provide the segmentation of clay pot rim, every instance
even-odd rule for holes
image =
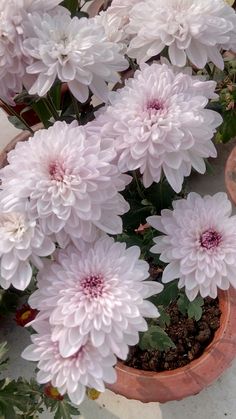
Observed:
[[[140,375],[148,377],[167,378],[173,376],[181,375],[186,372],[193,369],[203,363],[207,362],[207,358],[211,356],[211,352],[213,347],[217,345],[224,333],[230,316],[230,303],[229,305],[230,297],[230,290],[222,291],[220,290],[218,294],[220,310],[221,310],[220,325],[215,334],[213,339],[209,345],[205,349],[202,355],[192,361],[186,365],[169,371],[147,371],[127,366],[121,361],[118,361],[116,365],[116,369],[121,371],[126,372],[130,375],[136,376],[140,376]]]
[[[236,177],[236,145],[235,145],[230,153],[225,166],[225,181],[227,192],[231,200],[235,205],[236,203],[236,178],[234,181],[234,174]]]

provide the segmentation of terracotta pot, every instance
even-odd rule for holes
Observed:
[[[129,399],[135,399],[145,403],[150,402],[157,402],[164,403],[173,400],[180,400],[188,396],[197,394],[204,388],[208,386],[216,380],[230,365],[236,354],[236,290],[232,289],[219,293],[220,308],[222,313],[220,321],[220,325],[211,344],[206,348],[202,356],[183,367],[171,371],[159,372],[152,372],[134,369],[126,366],[119,361],[116,368],[118,378],[116,384],[106,386],[114,392],[124,396]]]
[[[227,160],[225,170],[225,182],[227,191],[233,203],[236,205],[236,145],[232,150]]]
[[[12,139],[7,145],[0,153],[0,169],[8,164],[7,158],[7,154],[16,146],[17,142],[22,141],[26,141],[32,134],[28,131],[22,131],[22,132]],[[35,131],[36,131],[44,127],[42,123],[38,123],[31,128]]]

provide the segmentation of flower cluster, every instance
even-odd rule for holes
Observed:
[[[173,211],[169,210],[163,210],[160,216],[152,216],[147,219],[148,223],[160,232],[165,234],[154,239],[155,243],[151,250],[153,253],[161,253],[160,259],[164,262],[168,264],[163,273],[162,281],[165,283],[179,278],[179,288],[185,287],[186,294],[191,301],[194,300],[198,293],[203,297],[209,296],[213,298],[217,298],[217,288],[224,290],[228,289],[230,285],[236,287],[236,281],[235,277],[236,271],[236,216],[231,216],[232,206],[225,193],[218,193],[213,196],[206,196],[203,198],[199,195],[195,193],[190,193],[186,199],[174,201],[173,206]]]
[[[29,301],[32,307],[37,309],[41,312],[32,323],[38,334],[32,336],[33,344],[24,351],[23,355],[26,359],[39,361],[38,382],[43,383],[50,382],[56,387],[62,395],[67,392],[72,402],[81,403],[85,393],[85,386],[92,387],[99,391],[104,391],[104,381],[110,383],[115,381],[116,376],[112,367],[116,361],[115,355],[121,359],[126,359],[128,352],[128,345],[136,345],[139,340],[139,333],[147,330],[148,326],[144,317],[155,318],[159,316],[157,308],[150,302],[145,299],[162,291],[163,286],[156,282],[146,280],[149,276],[149,265],[144,261],[139,260],[140,249],[136,246],[126,249],[125,243],[116,243],[111,237],[103,236],[92,245],[85,245],[84,249],[80,251],[72,246],[58,252],[54,261],[48,261],[40,272],[38,278],[38,290],[32,294]],[[44,332],[47,326],[48,332]]]
[[[160,269],[153,254],[157,253],[165,265],[162,277],[163,284],[175,279],[191,301],[198,295],[216,298],[218,288],[225,290],[230,284],[236,287],[236,225],[227,196],[221,193],[203,198],[192,192],[183,200],[183,182],[193,169],[202,174],[206,171],[205,159],[218,155],[213,140],[216,130],[222,123],[222,116],[214,110],[214,101],[218,101],[219,85],[212,79],[224,66],[222,50],[236,50],[236,15],[234,9],[221,0],[113,0],[109,7],[91,19],[77,2],[62,2],[58,0],[0,0],[0,96],[6,107],[22,99],[37,113],[46,128],[36,131],[25,124],[34,135],[19,143],[8,153],[6,166],[0,169],[0,286],[7,290],[12,284],[16,289],[25,290],[35,275],[37,289],[29,297],[29,304],[16,314],[17,324],[33,326],[35,332],[31,337],[32,343],[21,355],[26,359],[37,362],[37,381],[46,385],[45,393],[59,402],[67,393],[72,403],[80,404],[89,388],[94,390],[94,397],[116,379],[115,366],[117,359],[126,360],[131,346],[139,344],[140,333],[148,331],[148,318],[153,319],[151,325],[159,330],[158,308],[148,299],[164,290],[159,280],[148,280],[150,273]],[[163,235],[155,238],[153,248],[150,225]],[[167,209],[176,193],[182,195],[173,204],[173,210]],[[24,111],[18,118],[24,124]],[[170,62],[159,54],[169,56]]]

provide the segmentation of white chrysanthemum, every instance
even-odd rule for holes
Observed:
[[[209,98],[217,97],[214,93],[216,83],[212,81],[202,81],[187,74],[178,73],[166,64],[154,63],[150,66],[143,64],[140,71],[136,71],[134,78],[128,79],[124,88],[112,93],[110,97],[111,106],[94,121],[89,124],[89,128],[92,132],[98,130],[100,135],[109,138],[114,139],[119,158],[118,162],[119,168],[122,172],[139,169],[143,177],[144,186],[148,187],[154,182],[159,182],[162,170],[171,186],[176,192],[180,192],[185,175],[189,176],[192,167],[200,173],[205,173],[205,165],[204,158],[216,157],[216,150],[211,140],[216,129],[222,122],[221,115],[211,110],[205,109]]]
[[[236,15],[234,10],[223,0],[146,0],[133,7],[130,16],[130,21],[126,30],[133,38],[130,43],[128,53],[130,57],[137,58],[138,62],[143,62],[160,53],[167,45],[170,59],[173,64],[181,67],[185,66],[187,57],[197,68],[203,68],[209,60],[222,70],[225,66],[220,52],[220,48],[227,49],[233,41],[235,44],[236,32]]]
[[[16,5],[27,12],[28,13],[32,13],[36,11],[39,12],[46,12],[53,9],[61,3],[61,0],[13,0],[15,4]]]
[[[75,248],[71,247],[57,254],[56,262],[48,263],[40,273],[38,277],[38,290],[32,294],[29,301],[32,307],[37,308],[41,311],[35,323],[41,318],[49,317],[50,322],[53,327],[52,336],[53,341],[59,341],[59,348],[62,356],[69,356],[77,352],[82,345],[89,339],[95,347],[99,347],[102,353],[113,352],[121,359],[126,359],[128,352],[128,345],[136,345],[139,340],[139,332],[147,330],[147,324],[143,317],[159,317],[158,309],[150,302],[144,299],[160,292],[164,287],[155,281],[143,281],[150,276],[148,271],[149,265],[145,261],[139,260],[140,250],[137,246],[126,249],[125,243],[115,243],[113,239],[106,236],[96,241],[93,245],[80,252]]]
[[[121,175],[116,166],[110,163],[115,155],[113,144],[103,141],[97,136],[88,136],[84,127],[78,126],[76,122],[68,125],[64,122],[58,122],[46,130],[40,130],[31,138],[27,141],[18,143],[15,148],[8,155],[8,165],[0,170],[0,174],[3,189],[1,203],[5,210],[13,209],[19,200],[28,199],[28,210],[32,217],[38,219],[44,233],[48,235],[54,233],[58,233],[64,229],[66,233],[76,238],[82,238],[89,241],[94,240],[99,229],[111,234],[117,234],[122,232],[122,221],[119,216],[128,211],[129,205],[118,192],[124,189],[126,185],[130,181],[130,177],[126,175]]]
[[[47,323],[37,324],[38,333],[31,335],[32,344],[25,349],[22,354],[22,358],[32,361],[38,361],[37,366],[39,370],[37,374],[37,380],[41,385],[49,382],[58,389],[59,393],[63,395],[67,393],[71,401],[77,405],[81,403],[85,397],[86,387],[94,388],[101,392],[105,391],[104,382],[113,383],[116,381],[116,374],[113,366],[116,362],[115,356],[111,354],[104,356],[92,345],[88,342],[80,348],[81,349],[70,357],[64,358],[59,354],[58,343],[52,342],[50,328]]]
[[[111,6],[105,11],[100,12],[99,15],[95,16],[96,21],[102,24],[105,30],[106,35],[109,40],[113,42],[125,42],[128,37],[125,28],[129,21],[129,16],[131,12],[132,7],[141,0],[113,0]],[[122,46],[125,48],[125,45]]]
[[[32,62],[32,58],[27,56],[22,45],[24,35],[23,30],[23,25],[27,17],[27,13],[37,10],[40,12],[52,9],[61,2],[58,0],[36,0],[0,0],[0,97],[4,100],[14,105],[13,97],[22,90],[22,82],[27,81],[28,77],[25,77],[26,70],[26,66]]]
[[[16,289],[23,290],[29,285],[32,275],[32,269],[29,262],[31,261],[39,267],[42,267],[42,262],[39,257],[50,255],[55,249],[55,247],[51,240],[43,235],[36,221],[27,219],[25,211],[20,212],[0,212],[0,269],[0,284],[5,290],[12,284]]]
[[[126,36],[123,27],[124,26],[122,17],[114,13],[111,13],[110,8],[106,11],[103,11],[94,17],[94,19],[98,24],[103,26],[107,39],[111,42],[119,43],[122,42],[123,44],[122,49],[123,53],[126,52],[125,48],[126,48],[124,43],[123,42]]]
[[[190,193],[187,198],[178,201],[174,201],[173,206],[174,210],[163,210],[160,216],[152,216],[147,219],[148,223],[156,229],[167,235],[154,238],[155,244],[151,250],[154,253],[161,253],[160,259],[164,262],[169,263],[164,270],[162,280],[165,284],[179,277],[179,288],[185,287],[186,294],[190,300],[194,300],[198,293],[203,297],[209,296],[213,298],[217,297],[217,288],[225,290],[229,288],[230,284],[236,288],[236,216],[231,216],[232,209],[231,204],[225,193],[218,193],[213,196],[208,196],[202,197],[195,193]]]
[[[118,71],[125,70],[128,66],[128,62],[120,52],[121,46],[113,42],[108,41],[103,26],[94,19],[80,18],[74,17],[73,19],[67,14],[58,13],[53,16],[46,14],[42,16],[36,13],[32,14],[29,20],[30,27],[34,29],[34,34],[30,35],[24,42],[24,46],[29,55],[34,58],[34,63],[27,68],[27,73],[37,75],[37,79],[30,90],[30,94],[37,94],[42,97],[47,93],[57,77],[63,82],[67,83],[70,90],[77,99],[81,102],[85,102],[89,97],[89,87],[94,94],[102,100],[106,101],[108,90],[106,82],[115,82],[119,81]]]

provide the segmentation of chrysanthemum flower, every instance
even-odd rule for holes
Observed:
[[[147,324],[143,317],[159,317],[158,309],[150,302],[144,299],[160,292],[164,287],[155,281],[143,281],[149,277],[149,263],[139,260],[140,250],[137,246],[126,249],[125,243],[115,243],[113,239],[106,236],[97,240],[93,246],[89,246],[84,251],[80,252],[75,248],[71,247],[66,251],[57,254],[57,261],[48,263],[38,276],[38,290],[30,296],[30,305],[42,311],[36,319],[36,324],[41,319],[49,317],[50,323],[53,327],[52,332],[52,339],[59,342],[59,349],[62,356],[70,356],[77,352],[86,342],[88,337],[94,346],[100,348],[102,353],[113,352],[121,359],[126,359],[128,351],[128,345],[136,345],[139,340],[139,332],[147,330]]]
[[[58,390],[49,383],[50,384],[45,385],[44,388],[44,394],[49,398],[54,400],[58,400],[60,401],[64,399],[64,396],[61,395]]]
[[[148,217],[147,221],[156,229],[166,235],[154,238],[155,244],[151,250],[154,253],[161,253],[160,260],[168,264],[163,273],[162,281],[166,283],[179,278],[178,288],[185,287],[186,294],[190,300],[194,300],[198,293],[203,297],[209,296],[213,298],[217,297],[217,288],[225,290],[229,288],[230,284],[236,288],[236,216],[231,216],[232,209],[231,204],[225,193],[218,193],[213,196],[208,196],[202,197],[195,193],[190,193],[187,198],[174,202],[173,205],[174,210],[163,210],[160,216],[156,216]]]
[[[46,130],[41,130],[35,133],[34,137],[25,142],[19,142],[13,150],[8,155],[8,165],[0,171],[3,189],[1,203],[4,208],[11,209],[19,200],[28,199],[28,211],[33,217],[38,219],[43,231],[47,235],[54,233],[59,233],[64,229],[67,234],[76,238],[82,238],[89,241],[94,239],[99,229],[111,234],[117,234],[122,232],[122,219],[118,216],[128,211],[129,205],[118,192],[124,189],[126,185],[130,180],[129,176],[121,175],[116,166],[110,163],[115,155],[113,145],[101,140],[98,136],[88,136],[84,127],[78,126],[76,122],[68,125],[64,122],[56,122],[54,126]]]
[[[102,100],[106,101],[108,90],[106,82],[115,82],[119,81],[118,71],[125,70],[128,66],[128,62],[120,52],[121,46],[115,43],[108,41],[103,26],[94,19],[80,18],[74,17],[73,19],[67,14],[58,13],[53,16],[46,14],[42,16],[36,13],[29,18],[30,30],[34,29],[34,34],[30,35],[24,42],[24,46],[29,55],[34,58],[34,63],[27,68],[27,73],[37,75],[37,78],[30,90],[31,94],[45,95],[53,84],[57,77],[63,82],[67,83],[70,90],[77,99],[81,102],[85,102],[89,97],[89,87],[94,94]]]
[[[38,310],[34,309],[29,306],[29,304],[24,304],[21,308],[17,309],[15,315],[15,320],[17,324],[18,325],[23,327],[28,324],[28,323],[33,321],[38,313]]]
[[[99,15],[95,16],[95,20],[103,25],[107,37],[110,41],[115,42],[124,42],[127,40],[128,36],[125,29],[129,21],[129,17],[131,12],[132,7],[141,0],[113,0],[111,6],[105,11],[100,12]]]
[[[40,257],[49,255],[54,251],[55,247],[51,240],[47,237],[44,236],[35,220],[27,219],[27,216],[25,212],[0,212],[0,269],[0,284],[4,289],[8,289],[11,284],[17,289],[23,290],[29,285],[32,275],[32,269],[29,262],[31,261],[37,266],[42,267],[42,261],[40,261]]]
[[[205,109],[209,98],[217,97],[214,93],[216,83],[212,81],[202,81],[187,74],[178,73],[168,65],[155,63],[150,66],[143,64],[140,71],[136,71],[134,78],[128,79],[124,88],[112,93],[110,97],[111,105],[96,120],[89,124],[89,130],[98,130],[99,134],[110,139],[114,139],[118,154],[118,161],[119,169],[123,172],[139,169],[143,177],[144,186],[148,187],[154,182],[159,182],[162,170],[171,186],[176,192],[180,192],[185,175],[189,176],[192,167],[200,173],[205,173],[205,165],[204,158],[216,157],[216,150],[211,140],[216,129],[222,122],[221,115],[211,110]]]
[[[39,12],[46,12],[51,10],[61,3],[61,0],[13,0],[19,7],[28,13],[32,13],[36,11]]]
[[[113,366],[116,362],[115,356],[110,353],[104,357],[92,344],[88,342],[84,345],[75,353],[71,356],[66,358],[62,357],[58,348],[58,343],[52,342],[50,330],[47,323],[38,324],[38,333],[31,335],[33,344],[27,347],[22,354],[22,358],[32,361],[38,361],[37,366],[39,370],[36,377],[38,382],[42,384],[50,382],[53,387],[56,387],[58,391],[62,396],[67,393],[71,401],[78,405],[83,401],[86,391],[86,387],[91,387],[101,392],[105,391],[104,382],[110,383],[114,383],[116,379],[116,374]]]
[[[220,51],[221,48],[228,49],[231,42],[235,43],[236,33],[236,18],[235,11],[223,0],[144,0],[132,8],[132,13],[130,13],[130,21],[126,30],[133,38],[130,43],[130,47],[128,53],[130,57],[137,58],[138,62],[143,62],[160,53],[167,45],[170,59],[173,64],[181,67],[185,66],[187,58],[198,68],[203,68],[209,60],[222,70],[225,66]]]
[[[60,0],[6,0],[8,1],[2,0],[0,2],[0,97],[4,100],[14,105],[13,97],[22,90],[22,82],[26,81],[26,66],[32,62],[32,58],[27,55],[24,50],[22,44],[24,36],[23,24],[27,18],[27,14],[35,10],[41,12],[50,10],[60,3]]]

